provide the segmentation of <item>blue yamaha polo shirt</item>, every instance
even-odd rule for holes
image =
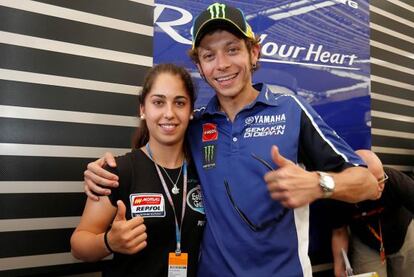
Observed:
[[[303,164],[309,170],[338,171],[363,163],[349,146],[330,128],[323,121],[310,105],[296,95],[272,93],[266,85],[259,84],[255,88],[261,92],[255,101],[240,111],[232,123],[219,108],[217,97],[213,97],[206,107],[201,109],[189,129],[189,133],[191,149],[202,186],[207,223],[203,240],[198,276],[311,276],[311,265],[308,257],[309,225],[309,206],[293,209],[286,209],[277,201],[271,199],[263,178],[269,169],[252,156],[255,155],[276,168],[271,158],[271,145],[277,145],[282,155],[294,162]]]

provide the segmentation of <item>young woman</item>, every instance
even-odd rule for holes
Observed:
[[[143,89],[139,99],[141,123],[134,138],[134,150],[116,159],[117,167],[111,171],[119,176],[119,186],[109,197],[105,196],[98,201],[88,199],[79,225],[74,232],[71,239],[72,253],[76,258],[87,261],[97,261],[113,253],[114,257],[112,262],[104,272],[104,276],[167,276],[167,273],[185,273],[189,276],[195,276],[200,241],[204,224],[204,211],[198,179],[189,156],[185,148],[185,134],[193,110],[195,98],[194,88],[190,75],[183,68],[170,64],[161,64],[153,68],[148,74],[144,82]]]

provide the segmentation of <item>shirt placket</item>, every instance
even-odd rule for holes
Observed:
[[[234,156],[239,154],[241,139],[241,137],[240,118],[238,114],[235,118],[234,122],[231,123],[231,138],[230,136],[231,142],[231,155]]]

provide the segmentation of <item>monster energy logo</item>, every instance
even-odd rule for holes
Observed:
[[[206,9],[210,11],[211,19],[218,18],[225,18],[225,9],[226,5],[225,4],[215,3],[211,5]],[[220,15],[221,13],[221,17]]]
[[[207,145],[203,148],[204,150],[203,168],[208,168],[213,167],[216,165],[215,162],[215,145]]]

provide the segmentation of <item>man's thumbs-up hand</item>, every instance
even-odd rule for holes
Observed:
[[[277,146],[273,146],[271,149],[271,155],[274,162],[280,168],[291,165],[294,165],[294,163],[288,159],[287,159],[281,155]]]
[[[290,208],[296,208],[308,204],[321,197],[322,191],[319,185],[319,175],[315,172],[309,172],[303,169],[282,155],[277,146],[272,146],[271,155],[274,162],[278,167],[277,169],[266,174],[264,178],[266,182],[271,198],[275,200],[280,201],[283,206]]]
[[[147,244],[146,239],[147,239],[146,228],[143,218],[139,216],[133,218],[129,220],[126,219],[126,207],[124,203],[119,199],[117,202],[118,209],[115,217],[112,223],[111,229],[108,233],[108,243],[112,250],[119,253],[128,254],[133,254],[138,252],[145,248]]]

